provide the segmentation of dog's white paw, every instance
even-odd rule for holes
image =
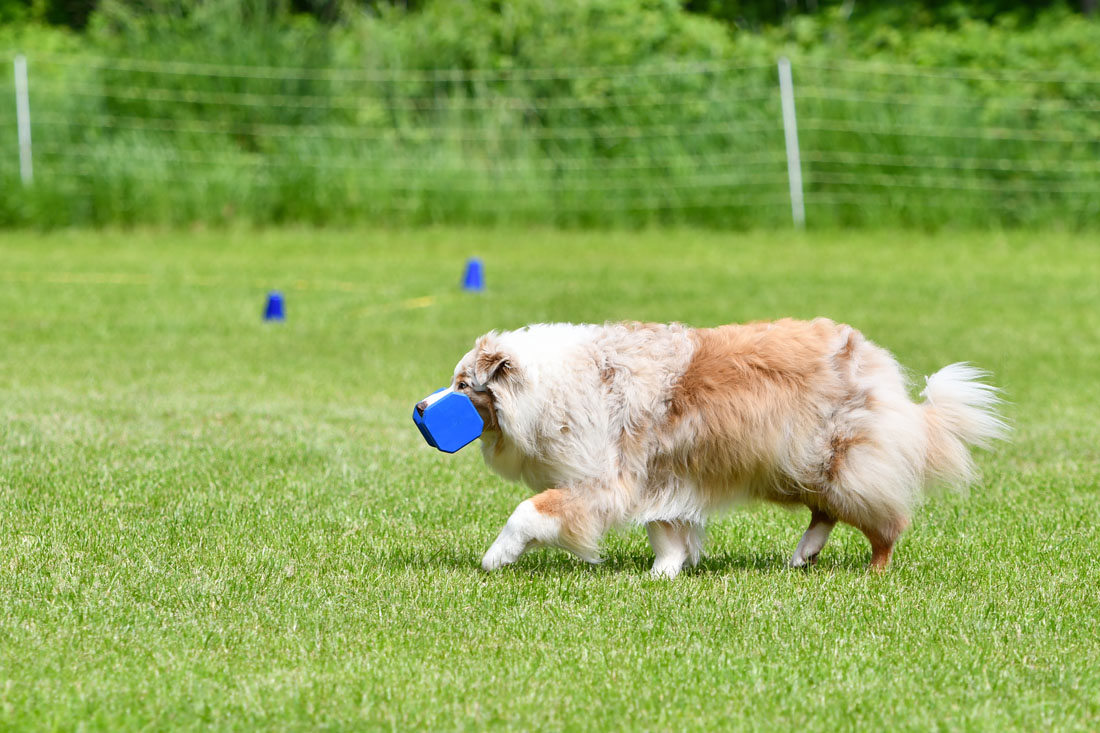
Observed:
[[[536,547],[557,545],[557,539],[560,533],[560,521],[557,517],[540,514],[532,500],[528,499],[520,503],[493,544],[483,558],[482,566],[485,571],[491,571],[516,561],[526,550]]]
[[[659,558],[655,561],[651,570],[651,575],[656,578],[660,578],[673,579],[679,574],[683,566],[684,559],[679,557],[673,557],[669,558]]]
[[[789,567],[794,568],[799,568],[815,564],[819,553],[815,553],[811,555],[805,553],[802,548],[798,548],[795,552],[789,562]]]
[[[481,565],[484,571],[490,572],[515,562],[523,552],[524,546],[512,542],[507,538],[501,537],[489,549],[483,557]]]

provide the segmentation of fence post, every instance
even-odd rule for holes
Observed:
[[[27,67],[25,55],[17,55],[14,60],[15,91],[16,97],[18,135],[21,178],[24,186],[29,186],[33,180],[33,170],[31,150],[31,132]]]
[[[794,224],[797,228],[805,228],[805,213],[796,118],[791,67],[788,57],[781,57],[778,61],[778,65],[784,133],[785,137],[792,216]]]

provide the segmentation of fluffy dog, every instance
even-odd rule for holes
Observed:
[[[757,499],[809,507],[812,520],[789,561],[792,568],[814,563],[838,520],[859,528],[871,542],[871,568],[884,569],[923,489],[935,484],[965,485],[975,477],[969,445],[987,446],[1007,430],[997,411],[997,390],[981,381],[985,373],[965,364],[953,364],[928,377],[920,405],[909,399],[906,380],[896,359],[851,327],[820,318],[810,322],[788,320],[696,330],[675,324],[542,324],[481,337],[456,367],[451,389],[468,395],[486,423],[480,444],[487,464],[506,479],[521,480],[540,493],[520,503],[481,562],[487,572],[513,562],[526,550],[541,546],[557,546],[598,563],[600,539],[611,525],[630,521],[644,523],[656,557],[652,573],[670,578],[700,559],[707,516],[738,500]]]

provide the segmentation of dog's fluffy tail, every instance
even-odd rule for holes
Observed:
[[[921,406],[924,414],[927,437],[927,446],[924,475],[926,485],[944,484],[961,488],[976,479],[976,470],[969,448],[973,445],[989,449],[994,441],[1006,439],[1010,428],[998,412],[1001,401],[999,389],[987,383],[988,373],[965,363],[955,363],[941,369],[926,379],[927,384],[921,394],[926,400]]]

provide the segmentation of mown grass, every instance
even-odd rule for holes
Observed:
[[[1100,258],[1094,241],[1066,234],[723,234],[680,231],[611,234],[431,229],[415,231],[0,234],[0,725],[9,729],[268,728],[779,729],[1095,729],[1100,722],[1098,531]],[[408,418],[413,401],[446,382],[453,364],[480,332],[541,320],[676,319],[695,324],[822,314],[854,323],[921,375],[960,358],[988,367],[1007,391],[1015,441],[979,458],[985,477],[967,496],[936,495],[922,508],[885,575],[867,574],[868,546],[856,530],[839,529],[814,570],[795,573],[784,566],[807,517],[772,507],[752,507],[713,523],[705,563],[672,582],[649,579],[650,552],[640,529],[626,529],[608,538],[605,565],[592,568],[553,550],[533,553],[502,573],[483,575],[477,561],[525,490],[490,476],[474,449],[449,457],[425,447]],[[457,290],[464,258],[483,257],[489,289],[473,296]],[[264,294],[282,287],[290,316],[283,325],[260,322]]]

